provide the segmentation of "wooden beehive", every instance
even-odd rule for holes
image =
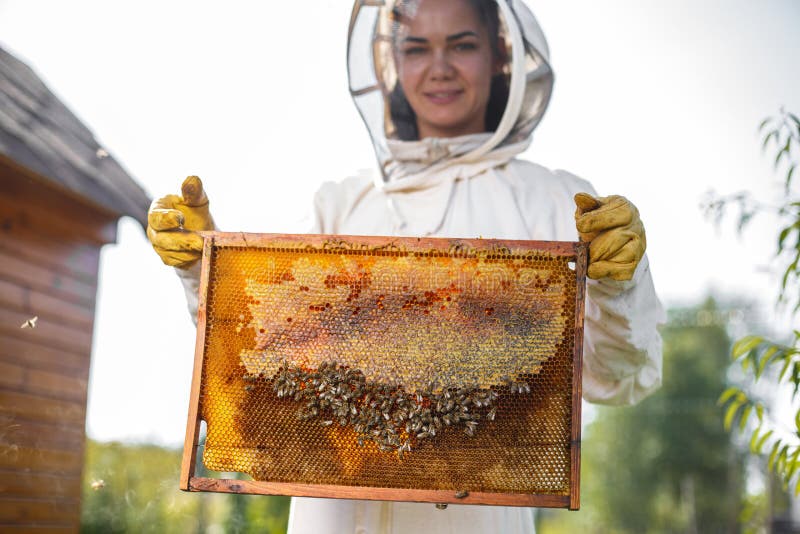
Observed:
[[[80,526],[87,393],[102,245],[117,241],[117,220],[124,215],[134,216],[144,229],[149,198],[143,190],[97,142],[93,135],[45,85],[31,69],[0,46],[0,532],[79,532]]]
[[[181,480],[183,490],[451,503],[562,507],[578,509],[582,338],[586,248],[581,243],[454,239],[209,233],[206,237],[202,268],[195,366]],[[253,480],[232,480],[194,477],[202,420],[208,425],[202,456],[205,467],[213,471],[245,473]]]

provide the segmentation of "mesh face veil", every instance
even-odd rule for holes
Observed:
[[[424,0],[356,0],[351,16],[348,45],[348,68],[350,92],[370,133],[384,182],[440,168],[451,163],[473,163],[495,151],[516,145],[519,153],[529,144],[531,134],[543,116],[550,98],[554,76],[548,61],[549,51],[545,38],[534,16],[521,0],[472,0],[464,2],[464,9],[475,9],[476,5],[485,4],[486,12],[497,11],[499,18],[495,56],[501,63],[495,82],[501,87],[507,86],[507,96],[502,94],[501,108],[488,112],[496,115],[492,121],[487,114],[487,126],[497,124],[493,131],[454,138],[417,140],[412,110],[409,118],[410,104],[398,105],[397,36],[402,32],[405,21],[414,17]],[[489,106],[497,106],[497,100],[493,94]],[[492,24],[483,19],[484,25],[491,30]]]

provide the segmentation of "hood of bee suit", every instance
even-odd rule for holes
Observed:
[[[348,75],[351,95],[369,131],[381,172],[376,177],[376,187],[388,193],[418,190],[436,186],[443,182],[469,178],[491,168],[503,165],[527,148],[533,131],[540,121],[549,103],[554,77],[549,62],[549,51],[543,32],[528,7],[520,0],[496,0],[500,21],[499,35],[505,47],[507,60],[503,68],[509,87],[507,105],[495,131],[450,138],[429,138],[411,141],[400,140],[390,109],[390,97],[398,82],[393,50],[393,38],[398,29],[392,11],[399,7],[406,10],[420,0],[356,0],[351,17],[348,40]]]

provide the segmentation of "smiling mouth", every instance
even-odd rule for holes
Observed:
[[[463,90],[449,90],[445,91],[435,91],[427,92],[423,93],[429,100],[435,104],[448,104],[456,100],[463,94]]]

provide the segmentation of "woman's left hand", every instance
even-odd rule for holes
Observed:
[[[615,195],[606,197],[594,197],[586,193],[577,193],[574,198],[577,208],[575,214],[576,225],[581,241],[589,242],[589,262],[587,275],[591,278],[598,279],[608,277],[618,281],[631,280],[636,267],[644,254],[646,246],[645,232],[636,207],[624,197]]]

